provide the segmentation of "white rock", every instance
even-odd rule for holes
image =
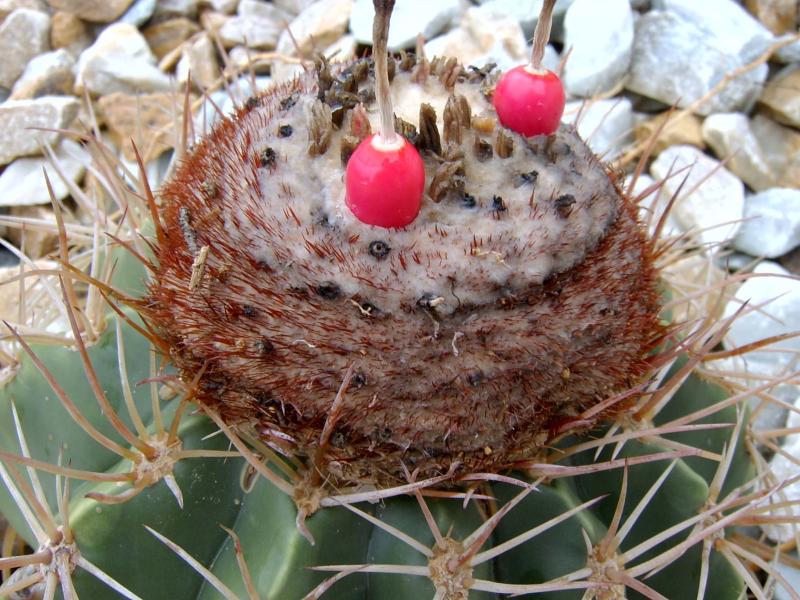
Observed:
[[[324,52],[324,55],[333,61],[340,62],[348,61],[354,59],[357,48],[357,43],[354,36],[347,34],[342,36],[336,41],[327,47]]]
[[[508,16],[517,20],[522,27],[526,38],[532,38],[544,0],[484,0],[480,3],[483,14],[493,14],[497,16]],[[557,0],[553,12],[554,28],[558,28],[567,10],[575,0]]]
[[[792,506],[775,508],[769,514],[783,518],[800,516],[800,481],[796,481],[782,488],[780,492],[771,498],[772,503],[793,502]],[[800,474],[800,470],[795,462],[782,454],[776,454],[770,461],[769,465],[774,478],[775,483],[786,482],[795,478]],[[786,524],[761,526],[769,538],[778,543],[784,543],[793,540],[798,525]],[[784,445],[783,450],[792,456],[800,456],[800,442]],[[784,594],[784,598],[792,598]]]
[[[600,2],[593,0],[576,0],[567,11],[564,22],[565,34],[565,48],[569,49],[571,55],[565,66],[563,80],[566,91],[575,96],[587,97],[610,91],[618,85],[626,74],[630,64],[634,35],[633,13],[628,0],[607,0]]]
[[[145,24],[154,14],[156,6],[156,0],[136,0],[118,21],[139,27]]]
[[[273,4],[289,13],[293,15],[297,15],[310,6],[317,0],[273,0]]]
[[[239,0],[205,0],[206,3],[211,6],[212,10],[226,14],[233,14],[236,10],[239,4]]]
[[[0,0],[0,20],[5,19],[10,13],[19,8],[25,8],[45,13],[48,12],[48,7],[45,0]]]
[[[15,100],[33,98],[45,95],[71,94],[73,90],[75,58],[65,49],[60,49],[55,51],[42,54],[32,59],[27,65],[23,73],[13,87],[10,99]]]
[[[27,64],[32,58],[41,53],[49,50],[49,40],[50,18],[46,13],[28,9],[20,8],[8,15],[0,26],[0,55],[2,59],[0,63],[0,88],[10,89],[18,78],[23,72]]]
[[[70,193],[67,185],[49,160],[42,157],[20,158],[8,165],[0,177],[0,206],[4,207],[49,204],[51,201],[42,169],[46,170],[56,198],[60,200],[66,198]],[[91,155],[73,140],[64,139],[54,151],[55,157],[60,169],[68,180],[75,183],[79,182],[85,171],[86,165],[91,162]]]
[[[783,63],[791,63],[800,62],[800,40],[798,40],[781,48],[775,53],[774,58]],[[775,40],[783,39],[794,38],[794,34],[787,34],[778,38]]]
[[[768,258],[779,257],[800,245],[800,190],[788,188],[772,188],[748,197],[745,201],[744,216],[745,220],[735,238],[733,244],[736,249],[754,256],[764,256]]]
[[[683,182],[681,194],[676,201],[673,210],[676,219],[683,228],[696,230],[698,237],[703,244],[714,246],[721,244],[732,238],[738,231],[743,214],[744,200],[744,186],[740,180],[717,161],[693,146],[685,145],[675,145],[664,150],[651,165],[651,174],[657,179],[667,178],[671,171],[672,175],[665,183],[662,192],[670,197],[677,192]]]
[[[740,347],[773,336],[800,331],[800,281],[792,278],[791,274],[778,264],[770,261],[763,261],[752,272],[758,276],[748,278],[737,291],[734,298],[725,306],[724,317],[732,316],[747,301],[750,310],[736,319],[728,333],[726,346],[730,348]],[[759,363],[757,369],[772,369],[776,373],[795,361],[800,348],[800,337],[793,337],[770,345],[768,348],[748,353],[746,357],[747,362]]]
[[[246,102],[248,98],[272,85],[274,77],[255,77],[255,89],[249,76],[242,76],[223,90],[216,91],[202,104],[194,115],[195,129],[198,139],[210,130],[220,119],[220,112],[226,116],[233,114],[235,110]]]
[[[702,30],[706,39],[712,38],[715,46],[722,51],[734,55],[740,55],[748,52],[748,48],[755,42],[757,46],[764,47],[772,41],[773,37],[772,33],[742,7],[739,3],[732,0],[653,0],[652,8],[665,10],[682,17],[685,21],[693,23]]]
[[[630,77],[626,85],[630,90],[669,105],[676,104],[680,107],[688,106],[708,93],[728,74],[745,64],[744,58],[720,50],[706,33],[694,24],[673,13],[653,10],[639,18],[635,26],[635,38],[630,71]],[[757,99],[768,72],[766,64],[761,66],[731,81],[719,92],[697,109],[698,113],[706,115],[716,112],[729,112],[748,109]]]
[[[522,29],[516,19],[484,12],[482,7],[472,7],[466,11],[461,21],[461,25],[442,35],[437,37],[426,43],[425,52],[429,58],[436,56],[457,56],[464,64],[482,67],[488,63],[495,63],[503,71],[526,62],[530,55]]]
[[[78,113],[79,103],[76,98],[64,96],[47,96],[32,100],[10,100],[0,104],[0,164],[7,164],[15,158],[21,156],[40,154],[42,143],[55,144],[60,137],[58,131],[43,131],[50,129],[63,129],[70,125]]]
[[[750,122],[746,115],[739,113],[719,113],[710,116],[705,119],[702,126],[702,135],[705,142],[711,147],[718,158],[728,160],[727,167],[755,191],[760,191],[772,187],[775,177],[766,159],[763,155],[759,141],[754,134],[750,126]]]
[[[776,585],[773,600],[794,600],[798,597],[796,590],[800,590],[800,569],[786,564],[780,561],[775,561],[775,566],[778,571],[787,582],[791,589],[786,589],[779,581]],[[797,555],[795,551],[793,558],[797,560]]]
[[[245,45],[251,48],[262,49],[273,49],[277,44],[279,38],[285,27],[285,23],[292,21],[292,15],[274,5],[254,0],[240,0],[237,11],[237,16],[227,19],[219,30],[219,36],[226,47],[238,45]]]
[[[304,10],[289,24],[289,29],[282,32],[277,45],[277,52],[287,55],[295,55],[308,56],[316,49],[321,50],[337,41],[347,29],[354,0],[320,0]]]
[[[79,92],[85,89],[94,95],[105,95],[117,92],[132,94],[142,91],[146,92],[167,91],[171,89],[170,78],[156,67],[156,60],[145,39],[134,26],[126,23],[114,23],[103,30],[93,45],[80,54],[77,66],[76,88]]]
[[[431,39],[444,29],[460,11],[460,0],[404,0],[395,5],[391,20],[388,42],[389,49],[396,50],[415,47],[417,34],[421,34],[427,39]],[[372,44],[372,27],[374,15],[373,0],[355,0],[350,19],[350,30],[359,43]]]
[[[775,180],[774,187],[789,187],[800,188],[800,132],[792,128],[786,127],[779,124],[762,114],[757,114],[750,120],[751,128],[761,148],[764,158],[770,166],[771,171],[775,174]]]
[[[632,105],[629,99],[622,97],[614,99],[600,100],[592,102],[575,101],[567,103],[562,121],[571,124],[575,123],[577,117],[580,116],[577,126],[578,131],[595,153],[601,156],[605,160],[612,160],[618,156],[625,145],[633,141],[633,118]]]
[[[643,172],[635,182],[631,195],[635,199],[639,198],[638,203],[640,210],[640,218],[643,223],[647,223],[650,235],[655,234],[660,220],[668,207],[668,201],[661,193],[661,187],[656,185],[657,181],[647,174]],[[669,237],[682,234],[682,229],[675,220],[674,213],[669,213],[660,233],[661,238]],[[625,179],[624,190],[630,189],[630,177]]]

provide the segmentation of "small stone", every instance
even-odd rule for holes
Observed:
[[[457,56],[465,65],[475,65],[481,67],[490,62],[496,63],[499,69],[507,70],[527,61],[530,55],[522,29],[516,19],[488,12],[482,6],[469,8],[462,17],[461,26],[426,43],[425,52],[428,57],[439,56]]]
[[[159,60],[178,47],[185,41],[200,30],[197,24],[186,18],[180,17],[159,22],[153,25],[146,27],[142,32],[152,51]]]
[[[41,144],[55,144],[61,135],[58,131],[45,131],[45,129],[63,129],[69,127],[78,113],[79,103],[75,97],[55,96],[47,96],[32,100],[8,100],[0,105],[0,164],[7,164],[17,157],[41,154]]]
[[[388,45],[391,50],[414,48],[419,34],[430,40],[448,26],[461,9],[459,0],[405,0],[396,4],[392,17],[388,41]],[[372,27],[374,15],[373,0],[355,0],[350,20],[350,30],[358,42],[372,45]]]
[[[136,27],[140,27],[150,20],[155,11],[156,5],[156,0],[135,0],[125,13],[119,20],[119,22],[131,24]]]
[[[665,112],[636,124],[634,130],[634,135],[637,143],[646,143],[659,130],[658,137],[653,149],[653,154],[658,155],[669,146],[678,145],[691,145],[702,149],[705,145],[701,132],[702,122],[698,117],[690,113],[685,114],[679,118],[669,112]]]
[[[92,38],[89,33],[85,24],[81,19],[71,13],[59,11],[53,14],[51,23],[50,42],[53,49],[65,49],[74,57],[76,57],[92,44]]]
[[[213,42],[208,34],[204,33],[183,46],[181,59],[176,69],[176,74],[179,82],[185,83],[191,74],[192,81],[201,89],[209,88],[220,78],[221,74],[217,61],[216,50]]]
[[[47,95],[68,95],[72,93],[74,82],[73,70],[75,63],[74,57],[63,48],[55,51],[42,54],[32,59],[21,76],[14,85],[10,96],[11,100],[29,99]]]
[[[516,20],[521,26],[526,38],[532,38],[544,0],[482,0],[480,3],[482,11],[489,12],[497,16],[507,16]],[[566,11],[575,0],[557,0],[553,12],[553,26],[555,33],[559,33]],[[563,41],[563,37],[552,37]]]
[[[213,10],[222,13],[227,14],[231,14],[235,13],[239,3],[239,0],[206,0],[206,4],[209,4]]]
[[[750,122],[751,128],[755,137],[759,142],[763,156],[775,178],[773,183],[773,187],[787,187],[800,188],[800,133],[794,129],[783,126],[763,115],[756,115]]]
[[[598,100],[584,105],[583,101],[568,102],[565,108],[563,122],[574,124],[576,117],[580,116],[577,126],[578,131],[588,144],[592,150],[604,160],[610,161],[619,156],[624,146],[633,141],[631,133],[633,129],[633,117],[631,101],[626,98],[622,97],[616,99]]]
[[[108,23],[114,21],[120,17],[130,5],[133,0],[48,0],[49,5],[57,10],[60,10],[71,13],[86,21],[98,23]]]
[[[290,14],[295,15],[299,14],[313,4],[317,0],[273,0],[273,4]]]
[[[635,38],[629,79],[626,86],[630,90],[670,105],[676,104],[683,109],[705,96],[729,74],[748,62],[751,57],[732,54],[717,47],[714,39],[696,25],[670,12],[652,10],[637,20],[635,27]],[[767,65],[762,65],[732,80],[717,94],[710,98],[697,109],[698,114],[707,115],[716,112],[732,112],[740,109],[745,110],[756,100],[768,72]]]
[[[69,196],[69,189],[49,160],[43,157],[17,158],[7,166],[0,177],[0,207],[50,204],[51,200],[45,181],[43,170],[46,170],[56,198],[60,200]],[[85,171],[86,165],[91,163],[91,156],[77,143],[66,138],[54,150],[55,158],[63,174],[73,183],[79,182]]]
[[[565,34],[565,48],[570,48],[570,56],[565,66],[563,80],[566,91],[574,96],[587,97],[611,91],[619,85],[626,74],[630,65],[634,36],[633,14],[629,0],[607,0],[601,3],[594,0],[575,0],[566,13],[564,22]]]
[[[724,318],[730,317],[746,303],[753,309],[745,312],[733,322],[726,338],[726,347],[731,348],[741,347],[774,336],[778,336],[800,330],[800,280],[793,279],[790,273],[776,263],[769,261],[762,261],[752,272],[758,276],[747,279],[735,293],[735,297],[725,307]],[[800,350],[800,337],[790,337],[761,349],[747,353],[747,362],[760,363],[760,368],[771,369],[773,373],[778,373],[795,360],[795,356]]]
[[[121,149],[126,159],[135,160],[135,154],[131,145],[133,139],[145,162],[157,158],[160,154],[174,145],[175,127],[183,121],[180,113],[176,115],[174,111],[182,109],[184,102],[184,93],[163,93],[132,95],[115,93],[101,97],[98,102],[98,108],[107,126],[112,140],[117,147]]]
[[[159,21],[179,17],[183,17],[191,19],[196,19],[198,8],[198,0],[158,0],[152,19]]]
[[[274,62],[271,58],[267,60],[258,59],[262,53],[243,46],[236,46],[228,51],[228,66],[234,76],[247,72],[252,69],[256,74],[269,74],[272,69],[277,69],[280,65],[287,64],[282,62]]]
[[[253,0],[241,0],[237,12],[237,16],[227,19],[219,29],[219,36],[226,48],[238,45],[245,45],[251,48],[262,49],[274,49],[285,26],[292,19],[291,15],[273,5]]]
[[[768,29],[774,34],[778,35],[791,32],[795,27],[797,16],[797,5],[795,0],[746,0],[745,5],[748,11],[764,25]]]
[[[0,21],[6,18],[10,13],[19,8],[24,8],[45,13],[48,12],[48,7],[45,0],[0,0]]]
[[[80,55],[77,67],[76,89],[81,93],[85,88],[93,95],[100,96],[117,92],[131,94],[139,92],[166,91],[172,87],[169,76],[159,70],[155,64],[156,60],[145,39],[134,26],[123,23],[116,23],[107,27],[98,37],[94,44]]]
[[[791,39],[795,41],[779,48],[773,57],[776,61],[784,63],[791,63],[800,62],[800,40],[796,40],[794,34],[786,34],[778,39],[782,40]]]
[[[759,102],[777,122],[797,128],[800,127],[800,89],[800,66],[791,66],[781,72],[771,80],[760,97]]]
[[[297,55],[306,57],[311,55],[315,49],[321,49],[337,41],[347,29],[354,0],[322,0],[313,4],[304,10],[289,24],[289,28],[281,33],[277,46],[277,52],[288,56]]]
[[[0,88],[10,89],[21,74],[30,60],[37,55],[49,50],[49,40],[50,18],[47,14],[30,9],[20,8],[9,14],[0,26],[0,55],[2,59],[0,63]]]
[[[211,10],[205,10],[200,13],[199,21],[201,28],[212,36],[216,36],[223,25],[232,18],[230,16],[223,13]]]
[[[694,229],[702,244],[716,246],[724,243],[737,233],[743,216],[744,198],[744,184],[718,161],[692,146],[680,145],[670,147],[660,154],[651,166],[651,173],[657,180],[673,175],[663,183],[662,193],[670,197],[680,192],[673,209],[677,221],[685,230]]]
[[[702,132],[703,138],[714,151],[717,157],[727,161],[727,167],[745,182],[751,188],[757,192],[774,186],[775,176],[762,152],[761,145],[751,129],[749,119],[743,113],[719,113],[707,117],[702,126]]]
[[[763,256],[769,258],[775,258],[787,253],[800,245],[800,190],[788,188],[772,188],[746,198],[744,210],[744,221],[732,244],[736,249],[754,256]]]

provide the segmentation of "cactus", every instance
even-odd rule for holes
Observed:
[[[662,321],[657,262],[670,259],[669,247],[645,239],[634,202],[570,127],[547,137],[525,139],[495,124],[489,99],[494,75],[484,70],[465,70],[453,61],[405,56],[394,66],[393,88],[400,99],[425,89],[426,103],[398,106],[397,128],[425,155],[429,198],[417,223],[402,231],[369,230],[335,207],[343,169],[356,143],[371,131],[370,115],[369,60],[333,68],[321,59],[315,73],[251,99],[188,154],[156,200],[143,174],[135,191],[109,183],[120,209],[112,244],[87,254],[67,251],[68,228],[60,221],[63,267],[50,294],[60,295],[69,331],[63,346],[44,345],[9,325],[10,338],[21,351],[13,374],[0,391],[0,510],[33,552],[0,560],[7,575],[0,595],[70,598],[495,598],[517,593],[556,598],[739,598],[748,590],[764,595],[755,568],[774,574],[766,559],[741,538],[740,526],[756,523],[778,488],[766,485],[750,452],[743,398],[701,369],[731,324],[708,315],[682,328]],[[103,173],[121,171],[95,137],[85,136]],[[98,310],[101,296],[112,310]]]

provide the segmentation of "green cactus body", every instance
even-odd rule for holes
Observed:
[[[162,480],[126,503],[110,505],[86,497],[86,493],[115,494],[124,489],[117,484],[88,482],[73,488],[69,522],[80,554],[141,598],[220,598],[219,592],[144,528],[148,526],[173,541],[205,566],[240,598],[248,597],[232,541],[220,524],[236,532],[260,598],[301,599],[331,574],[311,567],[330,565],[355,565],[355,572],[330,586],[324,598],[432,598],[437,588],[425,573],[432,559],[344,506],[322,509],[306,521],[316,543],[312,546],[296,527],[297,510],[291,498],[261,477],[242,483],[248,465],[241,458],[189,458],[176,463],[173,473],[184,497],[182,510]],[[671,470],[630,529],[617,553],[626,551],[705,509],[714,462],[692,456],[629,466],[625,486],[621,467],[540,483],[500,519],[497,526],[473,555],[479,556],[589,501],[590,505],[545,529],[533,537],[464,571],[461,585],[475,587],[469,598],[494,598],[497,591],[479,591],[486,581],[505,586],[543,584],[594,565],[587,539],[596,550],[610,529],[622,487],[627,491],[620,527],[666,468]],[[11,417],[11,401],[15,404],[32,457],[56,464],[60,453],[71,467],[106,473],[123,472],[130,468],[93,442],[67,415],[30,359],[24,357],[19,372],[0,394],[4,414],[3,447],[7,452],[20,452]],[[475,492],[495,497],[492,501],[425,499],[442,538],[463,553],[462,542],[534,480],[518,472],[519,486],[503,483],[481,486]],[[355,507],[409,536],[435,556],[437,543],[416,499],[401,497]],[[104,424],[83,376],[77,352],[36,346],[34,352],[99,428]],[[644,583],[668,598],[690,597],[697,593],[701,547],[697,545]],[[90,351],[94,367],[107,375],[103,383],[109,403],[126,413],[118,375],[115,315],[108,330]],[[714,405],[727,397],[722,389],[692,376],[678,390],[663,417],[671,419]],[[225,449],[228,441],[222,436],[205,437],[216,430],[205,416],[183,416],[178,434],[184,448]],[[737,598],[743,588],[743,579],[712,551],[708,597]],[[144,381],[149,373],[149,347],[143,337],[125,324],[123,331],[129,380]],[[80,596],[100,599],[122,597],[79,568],[73,577]],[[731,435],[731,427],[694,432],[703,449],[721,454]],[[738,446],[725,489],[740,485],[749,479],[749,464]],[[632,458],[666,452],[666,448],[633,440],[626,443],[615,458]],[[151,396],[147,385],[134,388],[136,407],[152,430]],[[1,508],[19,532],[28,531],[11,497],[3,490]],[[605,464],[606,456],[594,457],[594,450],[586,450],[567,459],[565,466]],[[685,528],[633,562],[646,560],[686,538],[692,527]],[[544,598],[582,598],[583,589],[540,592]],[[600,585],[610,593],[617,589],[595,572],[576,580]],[[735,424],[735,410],[728,408],[713,415],[712,422]],[[391,565],[398,573],[358,573],[370,566]],[[174,398],[162,408],[165,423],[180,402]],[[54,489],[52,476],[41,475],[44,489]],[[468,597],[456,586],[446,598]],[[586,439],[563,441],[564,449]],[[35,548],[36,542],[29,532],[24,536]],[[422,574],[405,573],[408,567],[419,569]],[[58,510],[53,496],[49,497],[52,509]]]

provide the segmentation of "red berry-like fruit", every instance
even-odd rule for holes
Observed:
[[[346,189],[346,205],[362,223],[387,228],[402,228],[412,223],[419,213],[425,182],[424,164],[418,151],[402,136],[396,135],[396,141],[386,144],[378,133],[362,141],[351,156],[347,164],[345,179]]]
[[[557,130],[565,105],[565,93],[560,78],[553,72],[543,68],[536,69],[528,65],[514,68],[505,73],[496,85],[493,100],[500,122],[506,127],[524,136],[549,135]]]

